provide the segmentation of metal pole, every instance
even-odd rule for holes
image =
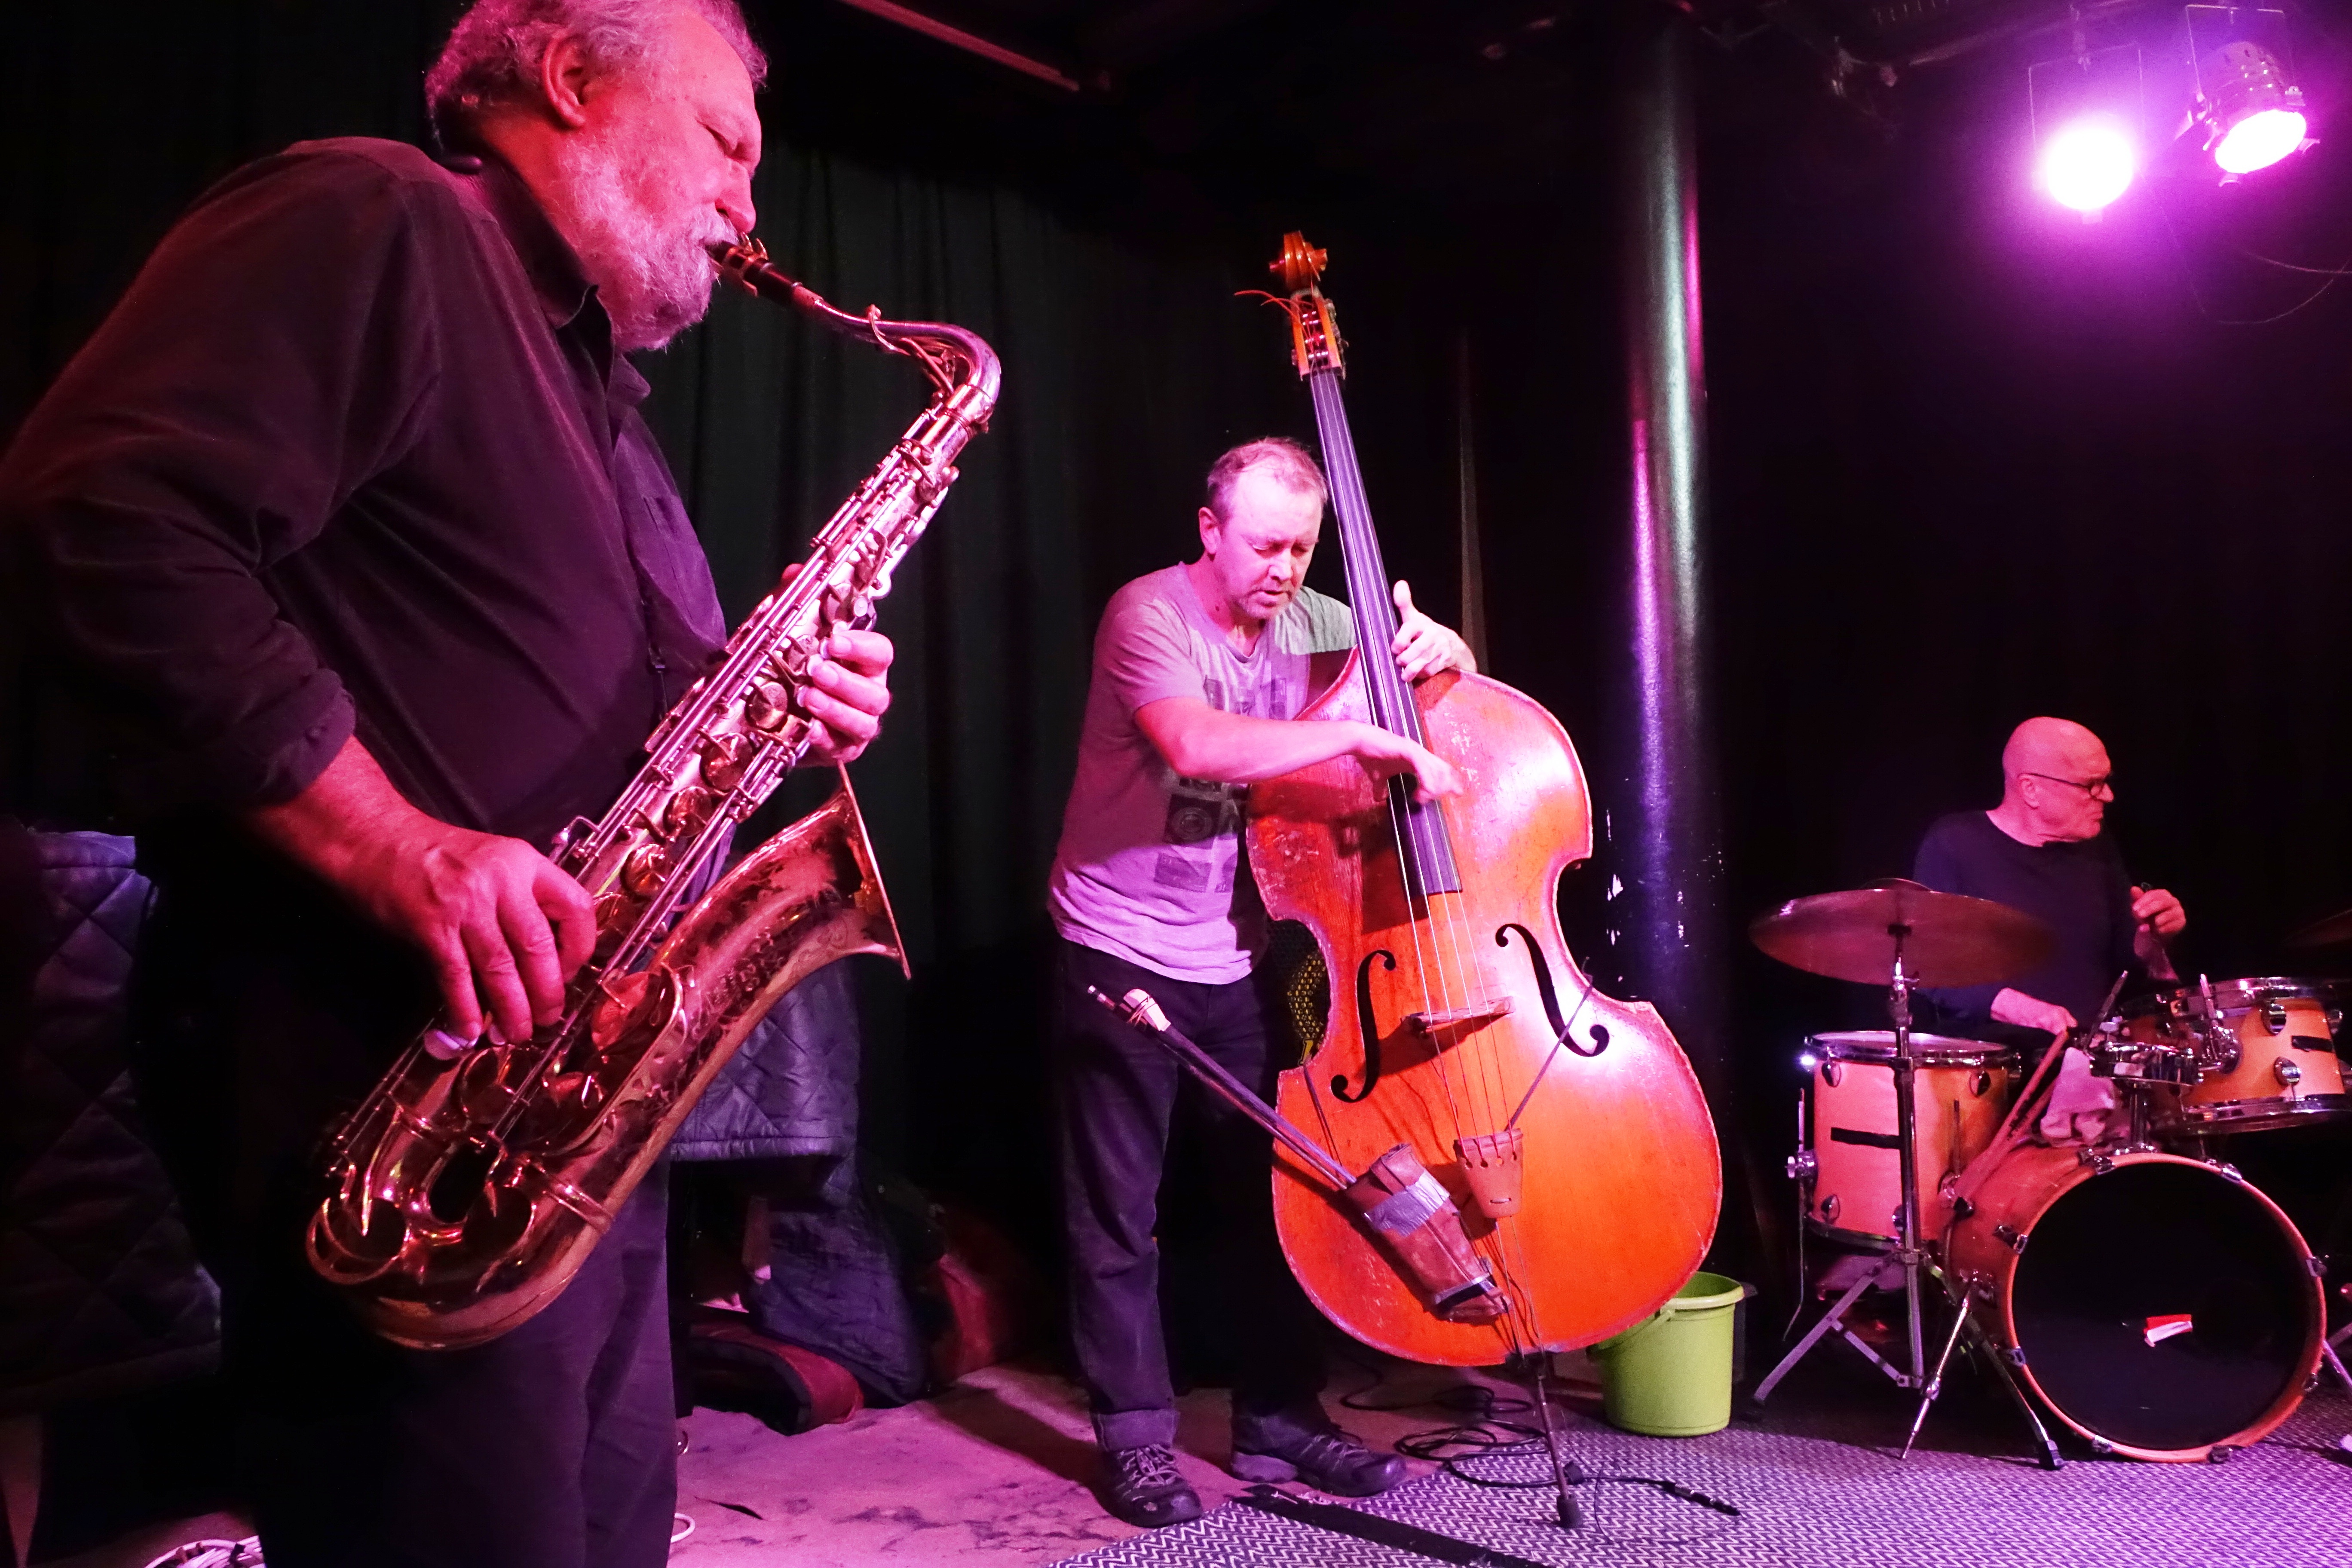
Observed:
[[[1625,889],[1612,902],[1611,920],[1626,988],[1657,1005],[1695,1064],[1720,1129],[1731,1131],[1726,1056],[1720,835],[1704,646],[1709,618],[1706,555],[1706,402],[1702,356],[1692,74],[1685,24],[1664,4],[1634,5],[1621,61],[1617,138],[1621,172],[1622,295],[1627,353],[1630,468],[1627,565],[1628,692],[1617,704],[1609,763],[1622,781],[1606,800],[1610,859]]]

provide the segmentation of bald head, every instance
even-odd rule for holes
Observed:
[[[2105,773],[2107,754],[2101,740],[2084,726],[2069,720],[2047,716],[2028,719],[2014,729],[2003,749],[2001,760],[2004,780],[2012,779],[2022,773],[2042,772],[2079,778],[2092,776],[2090,773],[2074,771],[2077,764],[2095,763],[2095,773]]]
[[[2013,731],[2001,753],[2004,791],[2001,805],[1991,815],[1995,823],[2012,837],[2030,844],[2079,841],[2095,837],[2102,829],[2105,804],[2114,797],[2107,782],[2111,767],[2108,752],[2097,735],[2078,722],[2044,715],[2027,720]]]

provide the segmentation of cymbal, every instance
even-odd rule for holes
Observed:
[[[1791,900],[1751,921],[1749,936],[1768,955],[1809,973],[1867,984],[1892,984],[1896,946],[1895,928],[1903,928],[1902,952],[1906,975],[1916,984],[1950,987],[2005,981],[2031,972],[2049,959],[2055,937],[2043,921],[1997,901],[1934,891],[1916,882],[1895,879],[1872,887],[1820,894]]]
[[[2352,942],[2352,910],[2347,910],[2322,919],[2294,932],[2285,939],[2286,945],[2296,948],[2317,948],[2337,946]]]

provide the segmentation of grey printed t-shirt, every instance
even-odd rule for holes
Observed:
[[[1353,647],[1353,623],[1344,603],[1305,588],[1270,621],[1251,655],[1236,653],[1205,611],[1182,565],[1137,578],[1114,595],[1098,629],[1076,774],[1050,882],[1049,910],[1063,937],[1181,980],[1221,984],[1244,978],[1264,944],[1265,917],[1254,885],[1240,865],[1240,808],[1247,786],[1187,779],[1169,766],[1134,720],[1139,708],[1164,698],[1194,697],[1224,712],[1276,720],[1294,718],[1309,698],[1311,656]]]

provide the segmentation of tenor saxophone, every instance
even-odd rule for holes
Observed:
[[[418,1349],[460,1348],[490,1340],[529,1320],[571,1280],[711,1079],[776,1000],[816,968],[855,952],[906,959],[846,773],[828,803],[753,851],[678,915],[711,860],[822,732],[803,704],[812,665],[836,627],[865,626],[956,476],[955,457],[987,421],[1001,387],[998,359],[984,341],[961,328],[842,312],[773,267],[757,240],[711,247],[722,275],[883,351],[914,359],[933,384],[929,405],[814,540],[808,557],[736,630],[717,666],[668,713],[646,743],[646,763],[601,820],[575,820],[551,854],[593,898],[597,937],[592,957],[569,984],[562,1017],[525,1042],[453,1050],[446,1036],[425,1030],[331,1138],[323,1198],[307,1227],[306,1256],[383,1338]]]

